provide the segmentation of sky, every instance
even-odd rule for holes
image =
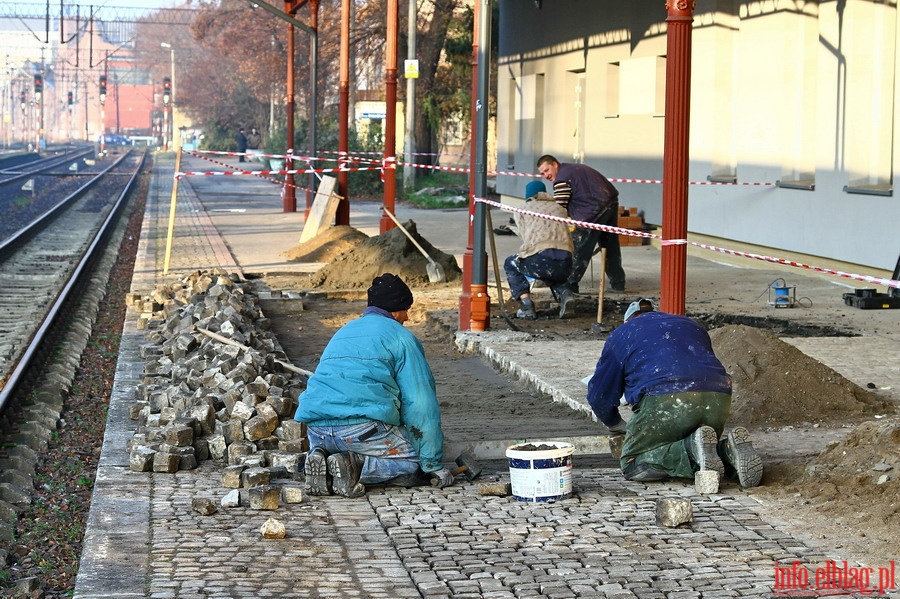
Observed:
[[[82,15],[87,14],[91,7],[95,10],[113,10],[120,13],[125,11],[129,14],[141,13],[142,9],[151,10],[174,6],[183,4],[178,0],[63,0],[63,5],[67,15],[70,11],[68,7],[73,7],[70,12],[74,12],[74,7],[80,5],[80,11]],[[41,15],[46,12],[47,0],[11,0],[3,3],[0,15],[7,15],[24,13],[30,15]],[[60,8],[60,0],[49,0],[50,14],[59,16]]]

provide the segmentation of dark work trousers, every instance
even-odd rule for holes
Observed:
[[[572,233],[572,239],[574,247],[573,268],[568,278],[567,285],[572,291],[579,292],[579,283],[583,277],[589,265],[596,247],[606,248],[606,261],[605,270],[612,288],[619,290],[625,287],[625,273],[622,266],[621,251],[617,234],[599,230],[576,227]],[[612,205],[593,221],[597,224],[612,226],[618,226],[618,203]]]
[[[510,288],[512,299],[519,300],[522,294],[529,293],[530,287],[527,277],[543,281],[549,286],[555,298],[557,288],[564,284],[572,268],[572,258],[570,253],[565,259],[553,259],[546,256],[544,250],[522,259],[516,255],[509,256],[504,263],[504,268]]]
[[[731,407],[731,395],[712,392],[685,392],[642,397],[626,426],[626,434],[622,448],[620,463],[623,470],[633,461],[652,465],[666,472],[671,478],[693,478],[694,471],[683,440],[702,425],[711,426],[721,438]]]

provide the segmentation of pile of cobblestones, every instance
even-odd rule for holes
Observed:
[[[220,270],[195,272],[174,285],[160,285],[148,296],[131,296],[126,302],[141,314],[138,326],[146,331],[147,342],[140,350],[145,363],[142,381],[136,388],[131,416],[139,426],[127,445],[132,471],[169,473],[196,468],[202,459],[224,460],[229,466],[275,469],[278,475],[295,476],[302,464],[306,432],[303,425],[292,418],[303,383],[302,377],[284,368],[283,355],[250,287],[235,276]]]

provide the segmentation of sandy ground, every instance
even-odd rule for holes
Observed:
[[[778,338],[876,333],[887,321],[884,314],[853,314],[836,307],[823,306],[787,320],[760,313],[758,306],[734,300],[747,292],[737,288],[746,283],[737,278],[730,283],[694,281],[694,292],[702,293],[704,284],[717,286],[707,305],[687,311],[710,328],[717,354],[734,377],[734,409],[730,424],[748,426],[764,458],[765,473],[761,487],[746,491],[760,501],[762,511],[797,535],[834,548],[834,558],[883,566],[900,552],[900,423],[892,400],[863,389]],[[431,284],[423,273],[424,258],[396,232],[368,239],[347,228],[290,250],[295,258],[329,263],[313,275],[268,275],[259,284],[267,288],[306,291],[301,302],[267,302],[263,307],[291,361],[303,368],[314,370],[319,353],[337,328],[363,311],[365,290],[374,275],[394,271],[408,280],[416,297],[408,325],[423,342],[436,379],[448,436],[481,436],[486,439],[498,434],[528,437],[534,433],[604,434],[603,428],[497,374],[477,356],[463,356],[454,347],[451,334],[429,320],[428,315],[458,310],[459,286],[453,258],[439,260],[447,274],[448,284]],[[579,296],[573,318],[556,319],[556,306],[547,294],[538,295],[538,321],[504,320],[499,304],[493,304],[491,328],[515,328],[534,333],[537,339],[588,339],[603,336],[596,330],[598,297]],[[607,332],[619,324],[629,299],[613,295],[604,299],[602,325]],[[703,277],[703,264],[691,269],[695,277]],[[506,301],[507,314],[515,313],[514,302]]]

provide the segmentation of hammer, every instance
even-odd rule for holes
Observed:
[[[464,452],[459,455],[455,461],[458,466],[450,471],[454,477],[462,473],[468,481],[472,481],[480,475],[483,469],[482,465],[477,462],[472,454],[468,452]],[[436,486],[439,482],[437,478],[432,478],[432,485]]]

